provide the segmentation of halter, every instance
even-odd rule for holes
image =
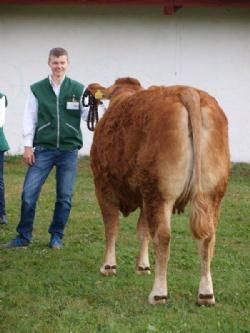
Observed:
[[[87,88],[82,96],[82,105],[85,107],[89,107],[89,110],[87,118],[87,127],[90,131],[94,131],[94,130],[99,119],[98,112],[98,101],[88,89]],[[87,98],[87,103],[86,101]]]

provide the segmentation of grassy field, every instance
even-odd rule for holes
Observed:
[[[33,242],[29,248],[24,250],[0,250],[0,333],[7,333],[152,333],[156,332],[173,333],[250,333],[249,305],[250,301],[250,165],[246,164],[233,165],[231,179],[223,205],[217,235],[216,253],[213,261],[212,268],[215,292],[217,302],[215,307],[199,307],[195,304],[199,278],[200,267],[195,243],[188,228],[187,214],[173,218],[172,223],[173,229],[168,279],[170,295],[168,303],[163,306],[149,306],[146,299],[152,286],[153,276],[141,277],[133,274],[138,247],[135,234],[136,212],[126,219],[121,218],[120,232],[117,247],[118,273],[116,277],[102,277],[99,273],[99,267],[102,261],[104,245],[103,227],[99,208],[96,201],[88,159],[83,157],[79,161],[79,169],[71,216],[66,232],[64,249],[55,252],[47,247],[49,236],[47,231],[53,211],[55,181],[52,174],[45,185],[38,203]],[[0,243],[4,244],[14,236],[20,208],[20,196],[25,169],[20,157],[7,157],[5,163],[7,207],[9,222],[8,226],[0,226]],[[151,252],[151,263],[153,268],[153,253]]]

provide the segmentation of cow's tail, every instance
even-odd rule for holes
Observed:
[[[213,232],[213,227],[210,222],[209,216],[208,205],[204,197],[201,187],[201,133],[202,121],[201,117],[200,96],[196,90],[192,88],[187,88],[181,92],[181,99],[183,103],[188,111],[191,125],[192,132],[193,152],[194,156],[193,171],[193,182],[192,205],[192,211],[190,220],[190,224],[192,232],[195,238],[199,239],[203,239],[209,237]]]

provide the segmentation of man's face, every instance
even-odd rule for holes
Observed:
[[[52,73],[52,76],[59,78],[61,78],[64,76],[68,66],[69,62],[68,61],[68,57],[65,55],[63,55],[58,57],[52,56],[49,59],[49,60],[48,64],[51,69]]]

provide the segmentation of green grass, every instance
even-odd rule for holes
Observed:
[[[117,246],[118,276],[107,278],[100,276],[99,269],[102,261],[104,246],[103,227],[99,208],[95,196],[88,158],[80,158],[79,169],[71,216],[66,232],[64,249],[59,251],[50,250],[47,246],[49,238],[47,231],[53,211],[55,183],[53,173],[44,186],[38,205],[32,246],[24,250],[0,250],[0,333],[92,333],[96,332],[127,333],[250,333],[249,307],[250,301],[250,245],[249,241],[250,227],[250,164],[233,164],[231,179],[223,205],[217,235],[216,253],[212,266],[213,278],[217,303],[215,307],[199,307],[195,305],[199,278],[199,260],[194,242],[188,227],[187,215],[172,217],[172,239],[168,281],[170,294],[170,299],[165,306],[150,306],[146,301],[152,286],[153,276],[140,277],[134,274],[134,268],[138,247],[135,232],[135,225],[138,214],[134,213],[127,219],[121,218],[120,232]],[[15,229],[19,218],[20,198],[25,168],[20,157],[8,157],[5,162],[7,209],[10,224],[0,227],[0,243],[5,243],[15,236]],[[151,249],[151,262],[153,265],[153,254]]]

